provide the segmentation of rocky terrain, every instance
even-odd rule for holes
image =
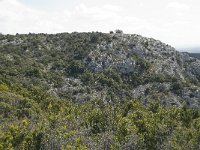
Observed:
[[[200,60],[189,56],[188,53],[182,53],[177,51],[172,47],[157,40],[150,38],[146,38],[139,35],[132,35],[120,33],[111,33],[109,34],[96,32],[88,33],[78,33],[64,33],[52,35],[45,34],[13,35],[0,35],[1,69],[1,76],[5,76],[13,81],[17,78],[19,83],[23,86],[31,84],[40,86],[54,96],[61,98],[70,98],[71,101],[81,103],[93,99],[101,99],[106,102],[122,101],[126,99],[138,99],[145,103],[153,100],[158,99],[165,105],[182,105],[186,104],[192,107],[200,107],[200,89],[199,85],[200,75]]]
[[[157,40],[136,35],[124,34],[118,29],[117,32],[103,33],[98,32],[84,33],[37,34],[27,34],[5,35],[0,34],[0,150],[20,149],[37,150],[103,150],[110,150],[114,149],[125,150],[194,150],[200,149],[200,60],[191,56],[187,53],[181,53],[177,51],[172,47]]]

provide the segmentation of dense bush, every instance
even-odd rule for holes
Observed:
[[[39,88],[31,86],[25,89],[13,83],[7,84],[8,82],[2,84],[9,88],[6,90],[0,91],[0,117],[1,121],[0,128],[0,149],[84,149],[148,149],[152,150],[159,149],[199,149],[200,127],[200,111],[197,109],[193,109],[185,107],[180,108],[176,107],[166,108],[160,105],[159,100],[146,105],[144,105],[135,100],[134,101],[130,100],[123,103],[108,104],[100,100],[91,101],[84,104],[78,104],[68,103],[62,100],[53,98]]]

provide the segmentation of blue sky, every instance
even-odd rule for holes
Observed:
[[[186,49],[194,47],[198,49],[200,45],[200,1],[198,0],[135,0],[0,0],[0,32],[5,34],[26,33],[32,32],[37,33],[47,33],[70,32],[76,31],[81,32],[95,31],[108,32],[111,30],[120,29],[126,33],[137,34],[158,39],[179,49]]]

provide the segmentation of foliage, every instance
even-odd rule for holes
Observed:
[[[111,55],[113,49],[116,49],[119,53],[123,55],[120,50],[129,51],[123,40],[118,39],[124,33],[120,30],[115,33],[107,34],[97,32],[87,33],[79,33],[75,32],[70,34],[66,33],[53,35],[41,34],[32,34],[26,35],[22,34],[12,35],[0,35],[0,150],[21,149],[42,149],[46,150],[75,149],[79,150],[92,149],[145,149],[152,150],[169,149],[194,150],[199,149],[200,141],[200,110],[186,106],[174,107],[166,107],[161,105],[159,99],[144,105],[139,99],[133,100],[130,94],[136,86],[152,83],[171,83],[168,90],[180,96],[185,88],[192,83],[180,79],[162,74],[151,72],[152,64],[135,54],[130,54],[130,59],[135,61],[135,71],[127,74],[120,73],[117,67],[109,68],[99,72],[95,72],[87,66],[90,61],[89,54],[97,49],[101,51],[107,51],[110,46],[110,50],[107,56]],[[160,94],[159,92],[166,94],[165,87],[154,92],[152,88],[147,87],[144,91],[143,98],[148,99],[151,93]],[[74,97],[78,96],[82,92],[84,96],[88,96],[92,92],[98,96],[88,101],[74,101]]]
[[[193,109],[185,107],[181,108],[175,107],[166,108],[160,105],[158,100],[147,105],[145,105],[135,100],[127,101],[123,103],[117,103],[113,104],[105,103],[99,100],[90,101],[80,105],[53,98],[39,88],[37,87],[29,87],[25,89],[15,84],[11,83],[12,87],[4,83],[5,86],[9,87],[10,91],[0,91],[0,117],[1,121],[0,130],[0,148],[3,149],[94,149],[98,148],[103,149],[122,149],[126,148],[137,149],[198,149],[200,134],[200,111],[197,109]]]

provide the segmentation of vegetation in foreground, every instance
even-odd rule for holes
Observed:
[[[125,102],[115,103],[105,103],[100,100],[95,100],[81,104],[70,103],[50,96],[38,87],[32,86],[31,85],[27,88],[23,88],[18,85],[1,78],[0,87],[0,149],[4,150],[13,149],[37,149],[52,150],[61,149],[75,149],[79,150],[92,149],[145,149],[152,150],[159,149],[194,150],[199,149],[200,137],[200,111],[197,109],[193,109],[185,107],[164,107],[159,104],[159,101],[155,101],[147,105],[142,104],[135,100],[130,100]]]

